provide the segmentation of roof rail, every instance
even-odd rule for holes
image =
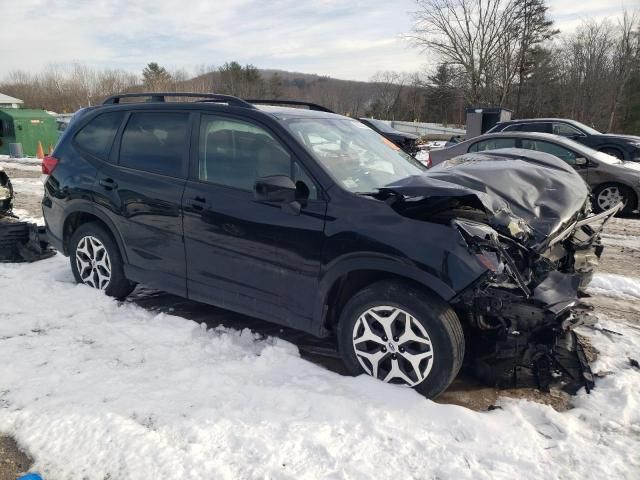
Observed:
[[[301,106],[305,106],[309,108],[309,110],[325,112],[330,113],[336,113],[323,106],[313,103],[301,101],[293,100],[269,99],[246,99],[245,101],[251,104],[268,105],[282,105]]]
[[[103,103],[104,105],[111,104],[119,104],[122,98],[133,98],[148,97],[148,102],[165,102],[165,97],[179,97],[200,98],[207,99],[203,101],[226,103],[231,106],[235,106],[254,109],[256,108],[251,104],[237,97],[229,95],[206,93],[180,92],[142,92],[140,93],[128,93],[110,96]]]

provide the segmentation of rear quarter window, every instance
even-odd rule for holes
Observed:
[[[101,114],[97,116],[79,130],[75,137],[75,142],[78,147],[102,160],[108,160],[109,154],[118,129],[124,117],[124,111],[110,112]]]

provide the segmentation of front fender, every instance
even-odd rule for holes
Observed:
[[[326,265],[320,278],[318,292],[313,312],[313,333],[319,336],[323,336],[327,333],[324,328],[327,311],[327,299],[333,286],[345,275],[359,271],[376,271],[396,275],[416,282],[432,291],[447,302],[457,295],[457,291],[452,286],[448,278],[443,278],[436,272],[430,272],[420,267],[408,258],[400,258],[376,252],[368,252],[366,253],[350,253],[335,259]],[[469,275],[469,284],[476,280],[485,271],[479,267],[477,271]],[[467,263],[451,256],[446,260],[451,264],[462,264]]]

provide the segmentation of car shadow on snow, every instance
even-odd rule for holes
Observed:
[[[323,340],[302,332],[258,319],[142,286],[138,286],[132,294],[127,298],[127,302],[133,303],[152,312],[164,313],[184,318],[212,328],[220,326],[237,330],[247,329],[262,335],[280,338],[297,346],[303,358],[340,375],[349,375],[337,353],[333,339]],[[566,397],[549,396],[536,390],[526,388],[520,389],[500,390],[481,384],[469,373],[463,369],[450,387],[435,400],[439,403],[460,405],[478,411],[484,411],[492,409],[500,397],[523,398],[549,404],[560,410],[566,409]]]
[[[262,335],[280,338],[297,346],[302,357],[341,375],[347,375],[346,370],[331,339],[327,340],[320,339],[300,331],[220,308],[142,286],[138,286],[132,294],[126,300],[153,312],[160,312],[185,318],[206,325],[208,329],[222,326],[238,330],[248,329]]]

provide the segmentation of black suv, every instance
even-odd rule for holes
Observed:
[[[549,133],[566,137],[579,142],[593,149],[606,153],[622,160],[633,161],[640,161],[640,137],[636,136],[619,134],[605,134],[579,122],[567,119],[542,118],[538,119],[524,119],[501,122],[485,133],[492,133],[517,131]]]
[[[283,101],[247,101],[225,95],[159,93],[112,96],[101,106],[86,108],[75,115],[53,152],[42,161],[46,178],[43,208],[49,241],[68,257],[76,280],[122,299],[139,283],[335,340],[342,358],[351,374],[366,373],[384,381],[411,386],[430,397],[442,392],[458,373],[465,355],[465,336],[470,350],[484,361],[503,346],[516,358],[530,342],[556,341],[539,334],[579,317],[574,307],[580,282],[587,282],[600,251],[597,230],[587,225],[606,217],[588,218],[588,188],[572,169],[550,155],[534,152],[498,153],[482,162],[471,162],[462,169],[427,169],[360,122],[328,112],[317,105]],[[135,96],[149,98],[147,102],[122,103]],[[536,192],[532,179],[545,186]],[[513,331],[518,333],[517,345],[512,342]],[[532,165],[522,154],[536,158]]]
[[[360,121],[399,147],[405,152],[413,156],[415,156],[418,152],[418,142],[420,138],[416,135],[402,132],[393,128],[383,121],[371,118],[360,118]]]

